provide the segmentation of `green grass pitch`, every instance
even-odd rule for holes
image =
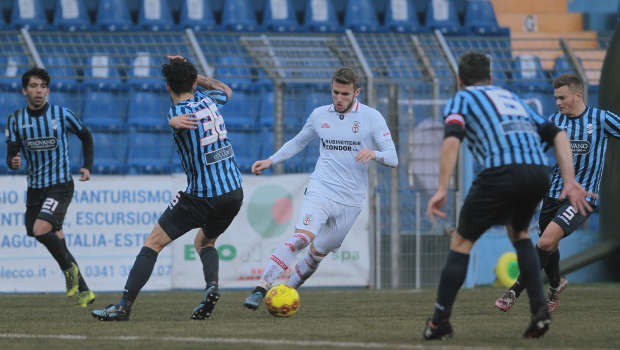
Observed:
[[[525,291],[510,312],[504,313],[493,307],[495,299],[503,294],[504,289],[486,287],[460,290],[451,319],[455,338],[441,342],[423,341],[422,334],[425,320],[432,314],[436,290],[300,289],[300,310],[291,318],[275,318],[268,313],[263,303],[256,312],[243,309],[242,302],[251,291],[223,291],[211,318],[206,321],[190,321],[190,316],[203,294],[197,291],[144,292],[136,299],[129,322],[101,322],[91,317],[90,311],[119,301],[121,293],[97,293],[96,303],[85,309],[73,307],[77,297],[70,299],[61,294],[0,294],[0,349],[257,349],[503,349],[510,348],[533,349],[616,349],[620,347],[620,284],[570,284],[561,296],[558,309],[553,313],[553,325],[543,339],[523,339],[522,334],[529,322],[528,300]]]

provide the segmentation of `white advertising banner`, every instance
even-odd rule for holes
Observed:
[[[186,187],[186,178],[184,174],[168,176],[95,176],[88,182],[75,181],[75,192],[64,223],[64,231],[68,247],[76,259],[89,286],[95,291],[121,291],[135,258],[159,217],[175,194]],[[303,194],[309,180],[309,174],[276,176],[244,176],[244,202],[240,212],[229,228],[215,243],[220,256],[219,276],[221,288],[250,288],[255,286],[273,251],[292,236],[303,198]],[[64,292],[64,278],[58,266],[45,247],[26,235],[24,223],[26,188],[26,178],[22,176],[0,176],[0,292]],[[366,206],[339,250],[329,255],[305,286],[367,286],[369,281],[368,210]],[[160,252],[153,274],[143,290],[202,289],[205,285],[200,258],[192,245],[197,231],[193,229]],[[276,283],[285,283],[292,272],[289,268]],[[300,252],[294,263],[305,255]]]

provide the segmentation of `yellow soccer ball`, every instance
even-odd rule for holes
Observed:
[[[299,307],[299,294],[295,289],[285,284],[281,284],[273,287],[266,293],[266,307],[271,314],[276,317],[289,317],[295,314]]]

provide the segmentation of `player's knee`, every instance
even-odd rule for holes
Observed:
[[[557,243],[553,240],[543,236],[538,240],[537,245],[540,249],[547,251],[549,251],[553,250],[556,244]]]
[[[311,252],[316,255],[319,256],[323,257],[327,256],[327,252],[326,254],[320,253],[315,247],[313,242],[310,246]]]
[[[165,238],[160,235],[155,234],[151,233],[145,240],[144,246],[150,248],[158,253],[169,243],[170,243],[170,239],[166,236]]]

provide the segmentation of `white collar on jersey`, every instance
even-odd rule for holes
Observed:
[[[353,104],[352,108],[349,113],[354,112],[358,112],[360,103],[359,102],[356,98]],[[335,109],[333,103],[332,103],[329,107],[327,111],[332,112],[338,113]]]

